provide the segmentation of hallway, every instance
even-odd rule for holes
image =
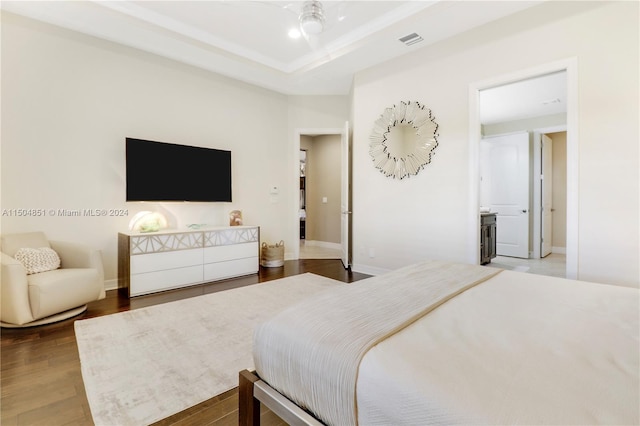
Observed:
[[[341,249],[328,248],[313,244],[307,244],[307,241],[303,240],[300,240],[300,254],[299,259],[341,259]]]
[[[544,258],[538,259],[524,259],[512,257],[498,256],[489,263],[486,266],[535,274],[566,278],[566,255],[553,253]]]

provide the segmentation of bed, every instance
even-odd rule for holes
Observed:
[[[427,261],[328,291],[288,309],[256,328],[254,335],[255,372],[240,371],[240,424],[259,424],[259,403],[264,404],[290,424],[372,425],[477,424],[640,424],[640,344],[639,340],[640,294],[638,289],[562,279],[478,266],[434,261]]]

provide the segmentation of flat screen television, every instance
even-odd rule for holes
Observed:
[[[204,202],[232,202],[231,155],[230,151],[130,138],[126,138],[126,201],[181,201]]]

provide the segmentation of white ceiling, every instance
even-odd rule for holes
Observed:
[[[309,40],[302,38],[295,40],[288,37],[288,31],[296,25],[303,1],[201,1],[131,1],[127,0],[31,1],[12,1],[2,0],[0,6],[4,10],[139,49],[286,94],[349,94],[354,73],[369,67],[538,4],[542,1],[452,1],[448,0],[388,1],[323,1],[327,22],[325,32]],[[415,32],[425,40],[408,47],[397,39]]]
[[[322,1],[327,21],[325,30],[318,37],[293,39],[288,36],[289,30],[296,27],[303,1],[177,0],[170,1],[90,0],[62,1],[13,1],[1,0],[1,9],[152,53],[285,94],[344,95],[349,93],[354,73],[492,21],[539,4],[543,1],[453,1],[449,0],[377,1]],[[488,124],[566,112],[566,77],[564,72],[481,91],[481,123]],[[418,33],[424,40],[408,47],[398,39],[412,33]]]

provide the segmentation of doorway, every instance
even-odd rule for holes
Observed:
[[[296,177],[300,182],[300,186],[296,188],[298,193],[296,204],[296,224],[297,238],[299,242],[296,255],[298,259],[342,259],[341,219],[342,177],[340,171],[342,160],[341,150],[343,129],[312,129],[296,131],[295,148],[300,159]]]
[[[480,170],[481,153],[480,142],[487,132],[488,125],[482,122],[481,95],[484,90],[498,89],[521,82],[537,79],[544,76],[562,73],[566,86],[566,98],[562,101],[566,104],[565,123],[555,123],[556,126],[562,124],[566,133],[566,250],[565,261],[564,269],[566,277],[576,279],[578,274],[577,249],[577,210],[578,206],[577,177],[577,67],[574,58],[541,66],[514,74],[476,83],[470,85],[470,151],[472,178],[470,213],[474,220],[470,222],[469,234],[474,245],[469,247],[470,258],[476,263],[479,259],[478,240],[479,218],[481,185]],[[549,124],[538,123],[531,122],[526,129],[533,140],[533,132]],[[534,211],[537,223],[537,231],[542,232],[542,211]],[[503,127],[503,133],[515,132],[524,128],[508,128]],[[532,194],[528,209],[534,208],[533,197],[542,193]],[[548,105],[558,103],[555,97],[546,99]],[[510,120],[522,126],[524,118]],[[498,99],[498,104],[504,106],[509,104]],[[530,223],[534,222],[534,215],[530,215]],[[520,102],[518,108],[522,107],[525,102]],[[532,163],[532,182],[534,168]],[[533,142],[530,146],[533,154]],[[530,245],[530,254],[534,251]],[[537,252],[542,252],[539,245]]]
[[[567,162],[566,147],[567,135],[566,126],[557,126],[552,128],[538,129],[533,133],[533,143],[534,155],[533,162],[534,172],[540,174],[533,177],[533,200],[532,253],[531,258],[536,259],[544,258],[553,254],[566,254],[567,214]]]
[[[564,124],[553,129],[562,131],[557,132],[525,131],[504,135],[484,137],[480,143],[480,211],[490,211],[497,215],[497,255],[526,259],[541,259],[553,253],[563,256],[555,256],[556,264],[566,253],[566,133]]]

